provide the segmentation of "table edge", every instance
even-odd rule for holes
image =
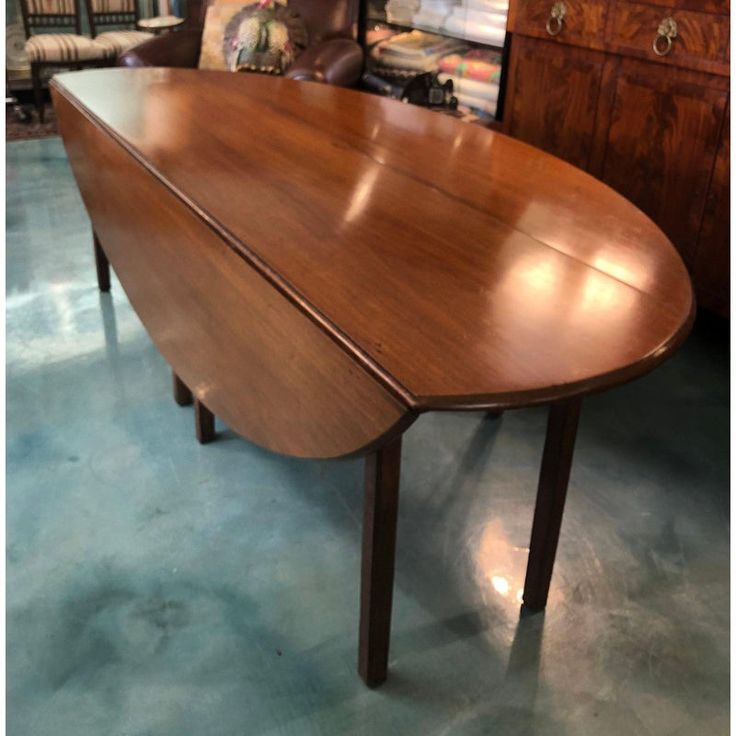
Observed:
[[[431,411],[465,411],[520,408],[552,403],[574,397],[583,396],[609,389],[640,377],[652,371],[668,358],[686,339],[694,323],[696,307],[691,285],[688,314],[677,329],[660,345],[640,359],[608,372],[598,374],[565,384],[500,393],[472,395],[440,395],[422,396],[414,394],[303,295],[294,285],[275,270],[245,243],[234,235],[221,221],[211,215],[189,197],[152,164],[140,151],[97,115],[69,90],[57,74],[50,82],[50,86],[60,94],[81,114],[106,133],[176,197],[186,205],[195,216],[216,233],[231,250],[253,268],[398,400],[412,412],[421,413]],[[135,69],[115,70],[135,73]]]

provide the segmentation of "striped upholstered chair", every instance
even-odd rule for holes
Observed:
[[[112,62],[123,52],[145,41],[153,38],[155,34],[144,31],[134,30],[139,20],[139,10],[137,0],[86,0],[86,4],[91,33],[96,43],[103,47],[106,58]],[[101,27],[111,27],[114,29],[100,32]]]
[[[30,62],[35,101],[40,121],[44,122],[44,101],[41,75],[43,67],[63,67],[76,69],[92,65],[106,65],[110,63],[103,47],[81,33],[81,25],[79,0],[21,0],[21,10],[26,38],[25,49]]]

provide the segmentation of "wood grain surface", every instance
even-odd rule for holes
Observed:
[[[551,36],[545,27],[555,0],[521,0],[511,3],[507,28],[512,34],[512,49],[519,35],[544,40],[564,48],[571,46],[637,57],[658,65],[681,67],[724,76],[730,74],[728,0],[648,0],[644,2],[633,2],[629,0],[596,0],[589,2],[565,0],[566,12],[562,28],[557,35]],[[652,45],[657,35],[659,25],[667,16],[675,19],[678,31],[670,52],[661,56],[654,53]]]
[[[729,15],[730,11],[730,0],[648,0],[648,4],[666,8],[670,12],[680,10],[692,10],[701,12],[725,15]]]
[[[669,69],[633,59],[611,60],[610,83],[604,85],[609,102],[599,116],[601,148],[596,157],[601,159],[591,169],[604,181],[626,196],[658,223],[675,244],[688,265],[692,266],[728,96],[728,79],[681,69],[676,75]]]
[[[626,0],[616,0],[610,11],[607,33],[607,41],[611,49],[623,53],[630,53],[668,65],[695,66],[701,61],[726,63],[729,40],[729,17],[688,10],[674,10]],[[652,48],[660,22],[667,17],[673,17],[677,24],[677,36],[673,41],[671,50],[666,56],[656,57]]]
[[[564,0],[566,10],[561,30],[554,38],[558,42],[580,45],[591,48],[599,48],[604,42],[608,4],[607,0]],[[552,38],[545,27],[555,0],[526,0],[525,2],[515,3],[516,13],[514,24],[509,26],[517,33]]]
[[[510,60],[510,70],[505,107],[506,131],[513,136],[558,156],[578,167],[586,169],[589,164],[594,138],[598,100],[605,57],[603,53],[519,36],[514,38]]]
[[[232,290],[260,290],[255,274],[294,307],[293,317],[313,326],[366,381],[366,392],[383,385],[383,405],[375,410],[377,423],[399,421],[406,410],[522,406],[591,392],[638,376],[660,363],[685,337],[693,315],[692,289],[684,265],[667,238],[639,210],[603,184],[563,162],[508,137],[400,103],[333,87],[248,75],[166,69],[90,71],[56,76],[54,87],[66,143],[85,130],[71,156],[76,170],[88,170],[90,186],[103,175],[84,161],[98,148],[116,160],[108,184],[130,194],[115,203],[118,232],[95,227],[116,271],[123,245],[108,249],[107,239],[134,240],[123,228],[127,222],[146,244],[152,263],[166,249],[167,266],[200,248],[183,242],[216,236],[230,247],[222,252],[221,272],[205,283],[193,278],[185,296],[190,309],[211,309],[222,293],[215,280],[249,279]],[[168,240],[148,231],[161,227],[153,215],[165,203],[182,221],[188,211],[187,230]],[[209,397],[200,396],[188,368],[172,360],[173,369],[216,414],[229,421]],[[162,291],[156,309],[166,310],[170,296]],[[149,200],[150,218],[140,216]],[[158,267],[148,286],[161,277]]]
[[[362,451],[382,442],[386,433],[403,431],[414,417],[407,407],[351,360],[350,356],[236,253],[197,215],[101,129],[79,113],[65,98],[56,96],[55,106],[69,157],[96,232],[130,300],[161,353],[175,371],[178,381],[194,393],[197,435],[202,443],[211,440],[215,429],[211,411],[235,431],[266,448],[294,456],[335,457]]]

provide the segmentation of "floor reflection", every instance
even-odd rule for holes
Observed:
[[[224,431],[213,444],[201,448],[193,438],[191,410],[174,405],[169,373],[116,282],[110,296],[97,293],[89,227],[58,139],[9,145],[7,312],[7,611],[8,733],[41,736],[232,734],[495,736],[695,736],[728,733],[729,684],[728,372],[728,341],[698,329],[674,359],[641,381],[586,400],[547,612],[518,617],[546,419],[544,410],[506,411],[501,421],[452,412],[421,416],[404,441],[390,676],[383,689],[365,689],[356,674],[363,466],[360,459],[308,463],[270,454]],[[47,192],[64,192],[60,206]]]
[[[119,346],[117,322],[114,303],[111,294],[99,292],[99,304],[105,342],[106,353],[111,366],[116,366],[119,355]]]

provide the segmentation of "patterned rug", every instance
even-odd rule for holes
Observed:
[[[47,105],[45,111],[45,122],[40,124],[35,108],[31,105],[23,105],[16,107],[6,104],[6,141],[24,140],[38,138],[42,138],[59,135],[55,113],[51,106]],[[27,121],[22,120],[23,115],[19,112],[18,107],[26,114]]]

